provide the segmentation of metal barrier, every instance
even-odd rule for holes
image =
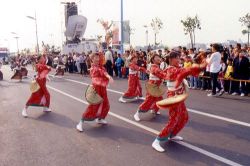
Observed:
[[[230,81],[229,90],[230,93],[231,91],[232,85],[232,81],[236,82],[240,82],[241,85],[242,82],[249,83],[250,83],[250,80],[242,80],[230,78],[226,79],[228,78],[218,77],[219,80],[223,80]],[[212,78],[208,76],[204,76],[200,75],[197,77],[201,78],[205,78],[210,79]]]
[[[217,78],[220,80],[225,80],[232,81],[241,82],[245,82],[250,83],[250,80],[242,80],[230,78],[228,79],[220,77]],[[209,79],[212,77],[199,75],[198,77],[205,78],[209,78]]]

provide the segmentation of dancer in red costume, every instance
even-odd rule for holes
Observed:
[[[37,75],[35,80],[39,86],[39,89],[35,92],[33,92],[26,104],[26,106],[23,110],[22,113],[23,117],[27,117],[28,116],[27,111],[28,107],[31,106],[35,106],[42,107],[44,108],[44,112],[51,112],[50,108],[49,110],[50,102],[50,95],[46,87],[46,83],[47,75],[50,71],[52,69],[46,65],[46,58],[43,56],[39,56],[38,59],[38,64],[36,65]]]
[[[124,94],[124,95],[120,97],[119,101],[124,103],[129,102],[135,101],[141,98],[142,96],[142,90],[139,78],[139,72],[146,72],[146,69],[137,65],[138,58],[135,56],[134,56],[130,58],[131,63],[129,65],[129,72],[128,85],[128,89]]]
[[[61,56],[59,59],[59,62],[56,68],[56,72],[54,76],[59,76],[63,77],[64,76],[65,68],[65,67],[62,61],[61,60]]]
[[[181,68],[179,67],[180,55],[178,52],[171,52],[169,56],[169,60],[170,66],[166,69],[164,71],[165,74],[167,74],[167,78],[166,76],[168,90],[167,95],[168,98],[176,95],[180,95],[184,93],[186,93],[185,86],[183,82],[183,79],[189,75],[191,75],[195,76],[199,74],[201,70],[202,69],[206,67],[205,63],[200,65],[194,66],[190,68]],[[152,144],[152,147],[156,150],[160,152],[164,152],[165,150],[161,147],[161,143],[167,141],[172,140],[179,141],[183,140],[183,138],[177,135],[182,129],[184,127],[188,120],[188,114],[184,101],[174,105],[169,108],[169,120],[167,124],[160,133]]]
[[[11,78],[11,80],[19,80],[21,83],[23,75],[22,73],[21,66],[21,62],[22,60],[19,54],[18,54],[16,58],[15,59],[14,63],[15,65],[13,66],[16,66],[12,69],[14,69],[14,74]]]
[[[109,82],[113,82],[113,80],[111,76],[109,76],[102,64],[103,64],[101,56],[99,53],[93,53],[91,56],[92,63],[90,71],[90,75],[92,80],[92,86],[97,94],[104,100],[101,103],[97,104],[89,104],[89,105],[84,113],[83,112],[82,118],[76,127],[77,130],[81,132],[83,131],[83,127],[82,126],[85,120],[86,121],[91,121],[96,120],[97,123],[102,124],[107,124],[107,122],[105,119],[109,111],[110,107],[107,94],[107,87]]]
[[[150,70],[149,79],[148,83],[157,87],[161,86],[164,78],[166,77],[166,73],[162,72],[164,71],[160,69],[161,57],[157,54],[156,54],[152,56],[151,61],[151,65]],[[161,96],[157,96],[159,97],[153,96],[148,92],[147,92],[145,101],[140,105],[138,110],[137,111],[134,115],[134,119],[137,121],[140,121],[140,113],[145,113],[149,111],[151,111],[151,113],[158,114],[158,115],[160,114],[159,109],[156,105],[156,102],[161,100],[164,98]]]

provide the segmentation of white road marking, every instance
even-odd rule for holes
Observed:
[[[200,148],[188,143],[182,141],[180,142],[175,142],[185,147],[193,150],[204,155],[219,161],[232,166],[243,166],[240,164],[235,162],[210,152]],[[140,128],[157,135],[159,134],[159,131],[153,129],[143,125],[139,123],[126,118],[112,112],[109,112],[109,115],[133,125]],[[71,95],[53,87],[47,85],[48,88],[54,91],[64,95],[75,100],[84,104],[88,104],[87,102],[83,100]]]
[[[208,117],[215,119],[221,120],[224,121],[235,124],[247,127],[250,127],[250,123],[248,123],[232,119],[216,115],[208,113],[206,113],[192,109],[188,109],[189,112],[200,115]],[[76,83],[78,84],[87,85],[85,86],[89,85],[89,84],[74,80],[70,79],[63,78],[66,80],[70,82]],[[123,95],[124,93],[122,92],[110,89],[107,89],[107,91]],[[141,98],[144,100],[145,100],[145,98]]]
[[[227,121],[228,122],[233,123],[247,127],[250,127],[250,123],[248,123],[232,119],[219,116],[211,114],[198,111],[192,109],[188,109],[189,112],[195,113],[197,114],[206,116],[211,118],[218,119],[223,121]]]

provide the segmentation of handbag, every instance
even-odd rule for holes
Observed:
[[[40,87],[36,80],[33,80],[30,85],[30,89],[31,93],[33,93],[37,92],[40,88]]]
[[[86,101],[90,104],[95,105],[99,104],[103,102],[103,98],[98,94],[92,85],[88,85],[87,90],[86,88],[85,95]]]
[[[159,86],[155,84],[152,84],[148,82],[146,84],[146,88],[147,94],[148,92],[151,96],[156,97],[161,97],[166,91],[166,89],[164,85],[162,84]]]

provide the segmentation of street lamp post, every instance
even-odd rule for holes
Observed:
[[[123,23],[124,25],[123,18],[123,0],[121,0],[121,54],[123,54],[124,46],[123,47],[124,39],[124,28]]]
[[[36,11],[35,13],[35,17],[29,16],[26,17],[35,21],[36,35],[36,40],[37,44],[36,42],[37,46],[37,53],[39,56],[39,50],[38,37],[37,24]]]
[[[17,36],[14,37],[16,40],[17,50],[17,54],[19,54],[19,48],[18,41],[19,37],[16,35],[19,35],[17,33],[13,32],[10,33]]]
[[[144,25],[144,28],[146,28],[146,32],[145,30],[146,36],[146,46],[148,46],[148,26],[146,25]]]
[[[19,55],[19,48],[18,41],[19,37],[17,36],[13,38],[17,39],[16,40],[17,48],[17,52]]]

